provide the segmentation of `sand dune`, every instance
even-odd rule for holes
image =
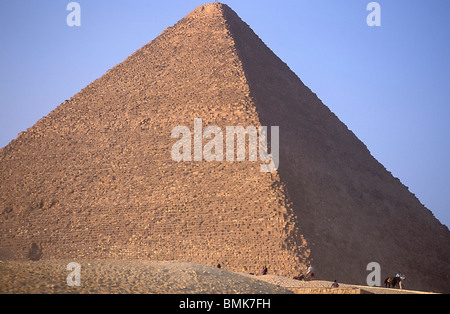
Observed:
[[[129,261],[81,261],[81,287],[71,287],[67,285],[66,279],[70,272],[65,269],[71,261],[41,261],[37,262],[0,262],[0,293],[5,294],[65,294],[70,293],[93,294],[226,294],[284,294],[292,292],[284,288],[256,279],[212,267],[188,263],[165,262]]]

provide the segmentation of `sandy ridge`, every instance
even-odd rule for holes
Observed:
[[[211,267],[195,264],[179,262],[118,261],[86,261],[78,262],[81,266],[81,287],[68,287],[66,279],[70,272],[65,269],[71,261],[41,261],[37,262],[0,262],[0,293],[5,294],[69,294],[73,293],[88,294],[288,294],[292,292],[287,289],[253,278]]]
[[[257,276],[241,273],[235,273],[213,267],[190,263],[180,262],[118,261],[80,261],[81,271],[81,287],[71,287],[67,285],[66,279],[70,272],[66,270],[67,265],[73,261],[61,260],[49,260],[36,262],[0,261],[0,294],[7,294],[291,294],[308,288],[310,293],[332,287],[330,281],[316,281],[306,282],[273,275]],[[340,284],[340,288],[359,289],[365,293],[388,294],[424,293],[424,292],[379,288],[373,288],[344,284]]]

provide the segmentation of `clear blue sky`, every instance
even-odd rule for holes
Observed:
[[[373,155],[411,190],[435,215],[443,224],[450,225],[450,0],[380,0],[382,27],[369,27],[366,22],[368,0],[229,0],[224,2],[231,6],[265,42],[323,101],[367,146]],[[5,146],[21,132],[32,126],[41,118],[145,44],[198,6],[209,1],[183,0],[146,1],[142,0],[81,0],[81,27],[69,28],[66,23],[68,0],[1,0],[0,5],[0,147]]]

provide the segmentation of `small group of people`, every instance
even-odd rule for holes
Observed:
[[[268,271],[268,270],[267,266],[263,266],[261,269],[261,275],[263,276],[267,275]]]
[[[385,282],[386,286],[391,286],[391,284],[394,288],[397,286],[401,289],[403,289],[402,285],[402,281],[406,279],[404,275],[399,271],[396,275],[395,277],[387,278]],[[314,280],[315,277],[314,268],[311,264],[307,264],[307,271],[305,275],[302,275],[294,277],[294,279],[299,280]],[[260,275],[264,276],[268,274],[268,270],[267,266],[263,266],[260,271]],[[331,286],[331,288],[339,288],[339,284],[338,283],[335,279]],[[222,268],[220,262],[217,266],[218,270]]]
[[[314,273],[314,269],[312,265],[310,264],[308,264],[307,267],[307,273],[305,275],[301,274],[298,276],[294,277],[295,280],[299,280],[303,281],[310,280],[314,280],[315,275]]]
[[[305,280],[313,280],[315,275],[314,273],[314,269],[312,265],[310,264],[309,263],[307,270],[307,272],[305,276]],[[331,288],[339,288],[339,284],[338,283],[335,279],[331,286]]]

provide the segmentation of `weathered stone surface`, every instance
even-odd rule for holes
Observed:
[[[313,261],[319,278],[359,283],[366,282],[366,264],[376,261],[388,275],[399,270],[408,275],[409,287],[416,289],[449,291],[450,233],[406,188],[372,157],[366,147],[347,128],[253,32],[228,6],[215,3],[197,9],[63,104],[0,151],[0,254],[2,259],[25,259],[32,243],[39,243],[43,258],[87,259],[98,258],[122,259],[177,260],[213,265],[220,263],[230,270],[256,273],[265,264],[272,273],[291,276],[304,271],[306,263]],[[189,126],[192,131],[194,118],[202,118],[204,126],[280,126],[281,138],[279,172],[267,174],[259,172],[260,162],[205,162],[175,163],[171,157],[171,147],[176,141],[169,136],[175,126]]]

